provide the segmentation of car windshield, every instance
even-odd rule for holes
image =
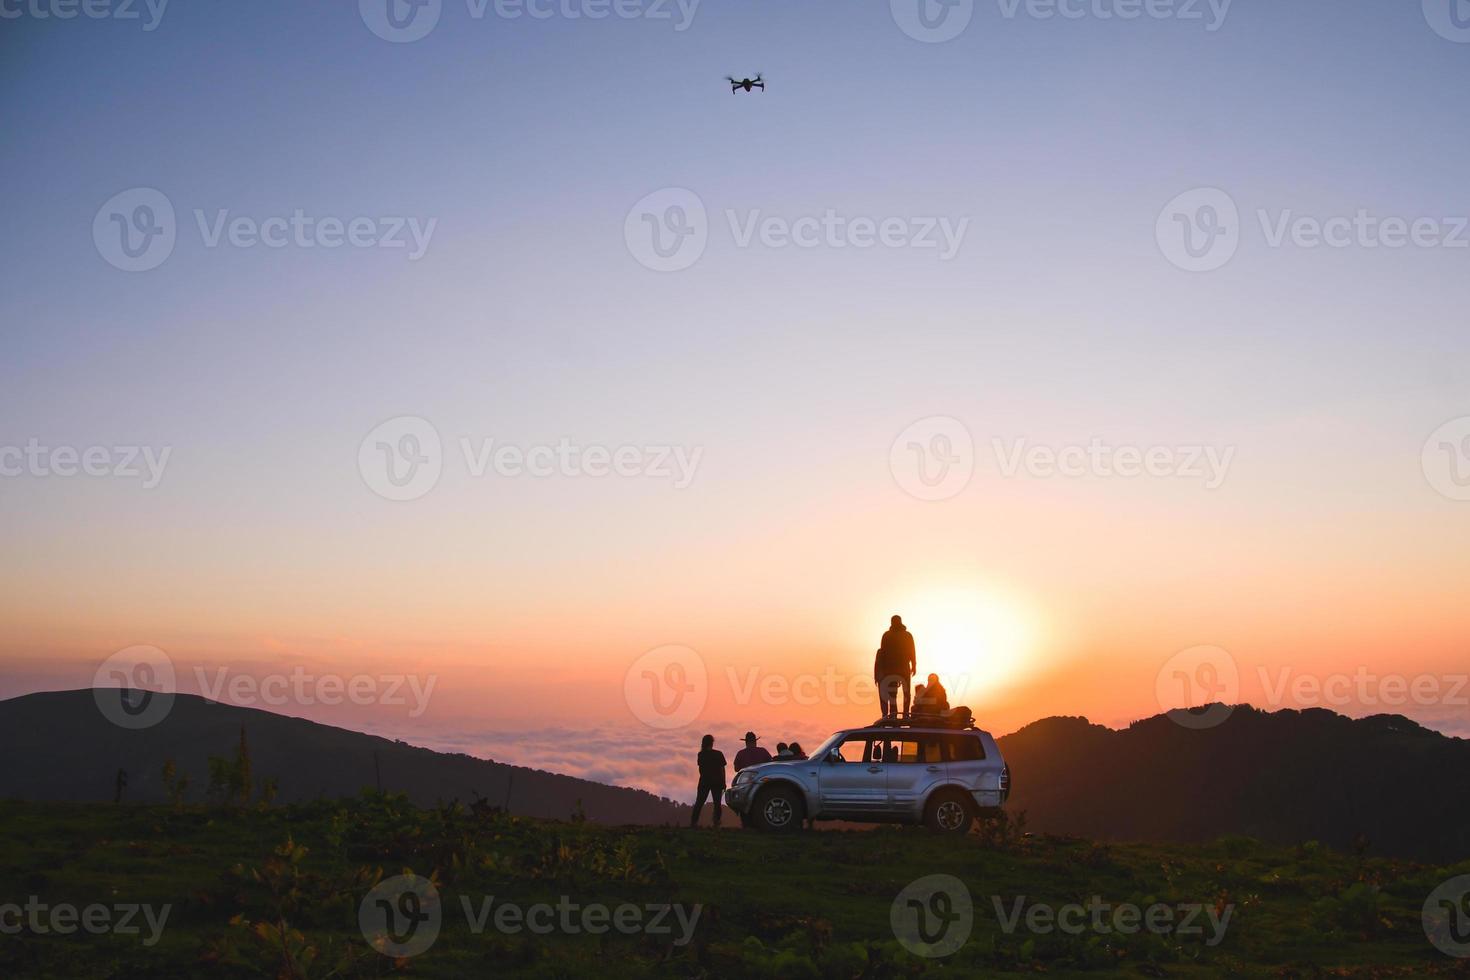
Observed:
[[[848,733],[847,731],[840,731],[833,734],[816,749],[808,754],[811,759],[823,759],[829,751],[839,743]]]

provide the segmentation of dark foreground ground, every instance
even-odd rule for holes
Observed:
[[[0,802],[0,977],[366,976],[705,977],[882,977],[1124,973],[1136,976],[1470,976],[1470,964],[1431,945],[1420,914],[1431,891],[1470,866],[1439,867],[1336,853],[1311,843],[1276,849],[1235,837],[1204,846],[1101,845],[1081,840],[1022,836],[1015,827],[951,842],[917,829],[805,833],[779,838],[735,831],[601,827],[583,822],[545,822],[462,808],[418,810],[398,798],[369,798],[283,807],[148,807]],[[432,880],[435,887],[396,888],[405,873]],[[397,957],[374,950],[369,937],[382,944],[401,942]]]

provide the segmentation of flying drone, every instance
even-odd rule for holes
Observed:
[[[732,95],[742,89],[746,92],[749,92],[756,88],[765,91],[765,84],[760,73],[754,78],[746,78],[738,80],[731,76],[727,76],[727,79],[730,83],[732,87]]]

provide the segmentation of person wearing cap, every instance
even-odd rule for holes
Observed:
[[[772,757],[768,750],[757,745],[758,737],[753,731],[747,731],[744,737],[745,747],[736,754],[734,761],[734,771],[738,773],[744,768],[772,761]]]

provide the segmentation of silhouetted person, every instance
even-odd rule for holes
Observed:
[[[792,742],[789,747],[791,757],[795,760],[806,760],[808,757],[798,742]]]
[[[757,745],[758,737],[754,732],[748,731],[744,737],[745,747],[735,754],[734,769],[737,773],[745,768],[767,762],[772,761],[772,757],[768,750]]]
[[[916,688],[913,708],[916,715],[935,716],[943,716],[949,711],[947,693],[937,674],[930,673],[927,679],[927,683]]]
[[[785,760],[791,758],[791,753],[788,744],[784,742],[779,742],[777,746],[776,760]]]
[[[899,615],[893,615],[890,629],[884,633],[875,658],[875,681],[879,687],[880,704],[885,718],[897,717],[897,690],[901,686],[903,693],[903,716],[910,714],[912,677],[916,671],[915,645],[913,637],[903,624]]]
[[[713,803],[713,826],[720,827],[722,810],[721,803],[726,784],[726,759],[723,753],[713,748],[715,738],[707,733],[702,740],[701,749],[697,757],[699,779],[696,799],[691,816],[691,828],[697,825],[707,797]]]

